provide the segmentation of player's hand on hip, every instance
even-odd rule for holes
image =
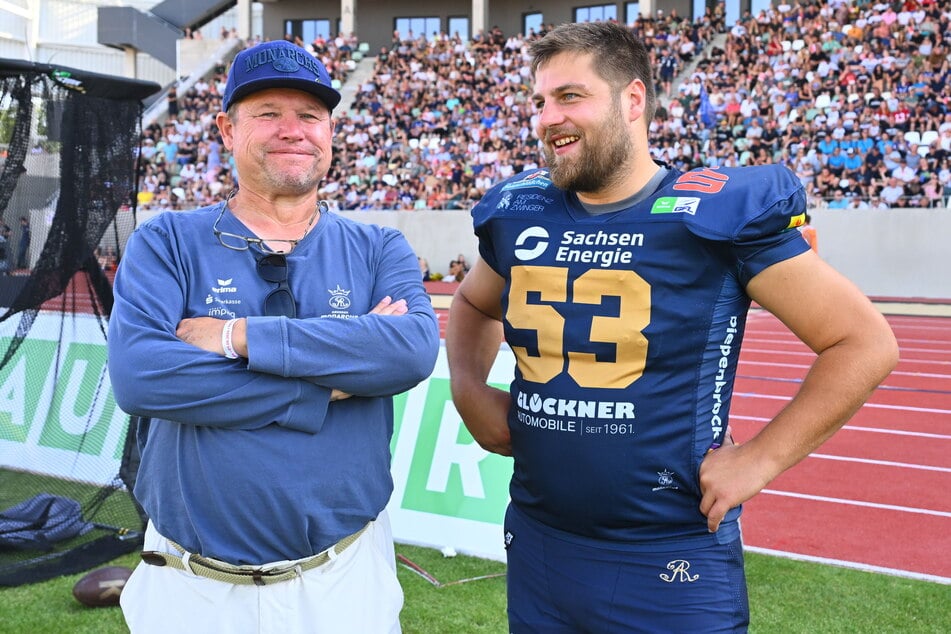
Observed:
[[[708,530],[715,532],[730,509],[735,508],[755,495],[766,486],[773,476],[768,474],[768,467],[758,458],[754,447],[747,445],[739,445],[734,442],[728,428],[724,444],[718,448],[709,451],[700,466],[700,487],[702,496],[700,504],[700,511],[708,520]]]

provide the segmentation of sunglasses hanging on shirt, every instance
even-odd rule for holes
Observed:
[[[257,259],[256,269],[259,276],[267,282],[278,284],[277,288],[273,289],[264,299],[264,316],[285,316],[291,318],[296,318],[296,302],[288,283],[288,270],[287,259],[284,254],[272,253]]]

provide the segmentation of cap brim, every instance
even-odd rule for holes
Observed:
[[[222,106],[225,110],[250,94],[270,88],[288,88],[297,89],[315,95],[326,105],[329,110],[333,110],[340,102],[342,96],[336,90],[324,84],[314,81],[300,80],[289,78],[265,78],[254,81],[248,81],[234,91],[228,104]]]

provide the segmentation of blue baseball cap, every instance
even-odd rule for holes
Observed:
[[[308,92],[318,97],[331,111],[341,100],[341,94],[332,87],[330,77],[324,65],[305,49],[285,40],[276,40],[262,43],[239,52],[235,57],[229,73],[222,101],[222,108],[225,112],[234,103],[255,92],[270,88],[292,88]]]

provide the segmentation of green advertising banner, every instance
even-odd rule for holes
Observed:
[[[448,367],[443,348],[431,377],[406,394],[399,396],[396,403],[396,424],[392,448],[393,454],[394,495],[388,508],[396,541],[440,548],[448,546],[460,552],[504,561],[502,524],[508,500],[508,484],[512,474],[512,459],[484,451],[465,428],[453,404],[450,393]],[[508,351],[500,353],[489,379],[491,384],[505,390],[513,374],[514,357]]]
[[[127,427],[127,415],[116,406],[106,368],[107,351],[101,332],[90,317],[89,327],[61,333],[60,318],[40,313],[28,337],[0,373],[0,466],[104,484],[112,481],[121,461]],[[508,500],[508,485],[512,472],[512,459],[489,453],[478,446],[463,425],[450,396],[448,368],[443,347],[432,376],[412,390],[395,398],[395,427],[392,441],[394,492],[388,509],[396,541],[440,548],[449,546],[462,553],[503,560],[502,523]],[[490,382],[504,390],[513,375],[513,356],[502,351],[490,377]],[[7,347],[10,339],[0,337],[0,346]]]

